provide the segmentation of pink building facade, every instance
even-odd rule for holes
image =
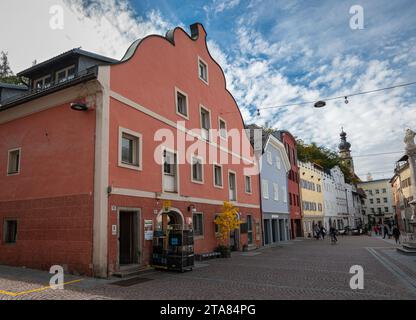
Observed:
[[[210,55],[206,43],[206,33],[201,24],[193,24],[190,37],[181,27],[169,32],[166,37],[150,36],[133,43],[122,60],[117,62],[80,52],[57,57],[47,63],[27,72],[34,75],[30,85],[43,88],[43,93],[32,93],[31,100],[24,97],[0,107],[0,135],[7,138],[0,141],[0,169],[4,174],[0,180],[0,220],[5,225],[1,228],[0,263],[46,269],[55,264],[66,266],[69,272],[105,277],[119,271],[123,265],[145,266],[151,264],[152,242],[146,231],[158,229],[162,211],[168,211],[171,223],[191,225],[194,230],[195,254],[213,252],[219,243],[214,220],[216,215],[221,212],[223,201],[232,201],[239,210],[239,215],[246,228],[233,232],[229,240],[235,249],[254,248],[261,246],[261,218],[259,200],[259,182],[250,144],[244,132],[244,124],[236,102],[227,90],[223,71]],[[41,71],[58,63],[68,63],[68,67],[57,71],[51,81]],[[80,70],[91,59],[97,59],[98,66]],[[74,111],[70,106],[74,103],[87,107],[85,111]],[[58,81],[64,74],[68,82]],[[72,76],[72,65],[78,71]],[[55,80],[56,85],[48,85]]]

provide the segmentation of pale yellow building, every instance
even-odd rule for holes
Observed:
[[[407,156],[404,156],[396,163],[395,174],[390,181],[392,186],[393,198],[393,204],[395,211],[395,217],[400,229],[406,232],[413,232],[413,227],[409,222],[411,221],[411,217],[413,213],[409,202],[413,200],[412,192],[411,173],[408,161]]]
[[[324,224],[324,209],[323,202],[324,204],[323,187],[324,173],[321,167],[316,164],[299,162],[298,161],[300,182],[300,188],[302,204],[303,220],[304,230],[305,236],[313,236],[314,225],[320,226]]]

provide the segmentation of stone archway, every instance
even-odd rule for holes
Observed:
[[[180,225],[182,228],[184,225],[184,221],[185,223],[184,217],[182,213],[179,209],[175,208],[169,208],[169,210],[168,211],[160,210],[156,218],[156,228],[160,230],[162,229],[162,216],[163,214],[167,214],[167,224],[170,225]]]

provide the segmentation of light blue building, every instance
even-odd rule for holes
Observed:
[[[263,130],[262,133],[262,145],[261,156],[259,160],[260,164],[260,186],[261,204],[263,224],[263,239],[264,245],[271,245],[276,244],[282,241],[286,241],[290,239],[290,213],[288,195],[288,173],[290,169],[290,163],[284,145],[273,133],[269,133]],[[254,136],[252,129],[262,129],[255,125],[248,126],[251,132],[251,141],[254,145]]]

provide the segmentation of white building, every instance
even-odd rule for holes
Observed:
[[[324,225],[327,230],[329,230],[330,226],[335,224],[334,223],[337,219],[337,201],[335,185],[335,181],[333,177],[329,174],[325,172],[323,180],[324,198]]]

